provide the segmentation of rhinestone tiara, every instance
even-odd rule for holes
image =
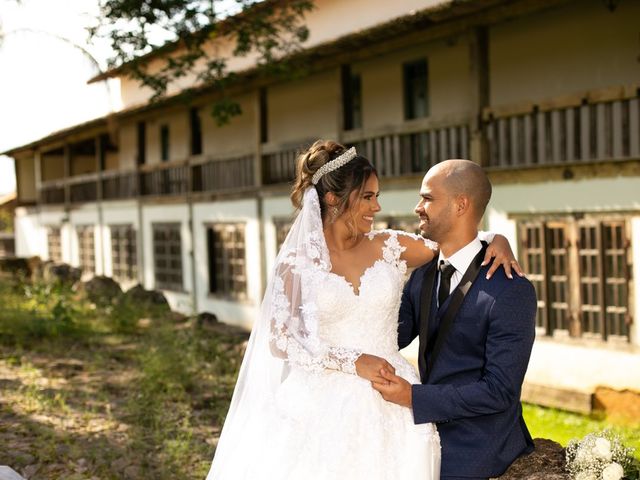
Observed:
[[[357,156],[355,147],[351,147],[335,159],[330,161],[325,164],[314,173],[312,180],[313,185],[317,184],[322,176],[339,168],[343,166]]]

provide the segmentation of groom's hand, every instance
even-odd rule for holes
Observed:
[[[381,370],[380,375],[385,379],[386,383],[372,382],[373,388],[379,392],[385,400],[396,404],[410,408],[412,407],[412,393],[411,384],[403,378],[385,371],[386,370]]]
[[[359,376],[373,382],[386,382],[385,378],[381,376],[380,372],[383,371],[387,372],[391,374],[395,374],[395,368],[383,358],[368,354],[363,354],[355,361],[356,372]]]

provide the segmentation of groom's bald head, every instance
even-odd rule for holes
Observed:
[[[483,215],[491,197],[492,192],[492,188],[486,174],[482,168],[472,161],[460,159],[451,159],[439,163],[432,167],[427,173],[425,179],[437,177],[449,195],[454,198],[464,194],[469,200],[478,222],[479,222]]]

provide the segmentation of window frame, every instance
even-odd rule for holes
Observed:
[[[342,94],[343,124],[344,131],[349,131],[363,128],[362,79],[362,75],[358,72],[354,72],[353,68],[349,65],[342,65],[341,70]]]
[[[159,126],[160,146],[160,158],[161,162],[168,162],[170,159],[170,129],[168,124],[163,124]]]
[[[47,239],[47,244],[48,260],[57,263],[63,263],[62,248],[62,230],[61,226],[50,225],[46,227]],[[57,244],[58,254],[54,256],[52,253],[52,237],[55,238],[57,237]],[[57,235],[52,235],[53,231],[57,231]]]
[[[208,296],[215,298],[243,302],[249,300],[248,287],[248,276],[246,256],[246,222],[231,222],[225,221],[205,223],[208,273],[209,278],[208,285]],[[241,238],[231,241],[231,247],[223,248],[221,257],[216,257],[216,248],[219,243],[225,244],[225,238],[219,242],[214,235],[228,234],[230,230],[234,236],[240,234]],[[235,251],[239,248],[237,243],[241,244],[242,255],[235,257]],[[234,269],[239,267],[242,273],[234,273]],[[235,288],[237,284],[244,285],[240,290]],[[218,273],[222,271],[222,276]]]
[[[578,212],[573,214],[510,215],[516,221],[520,248],[519,255],[525,272],[536,288],[538,296],[538,317],[536,325],[538,335],[547,338],[568,338],[575,341],[597,344],[631,345],[631,332],[632,314],[634,306],[633,291],[631,239],[631,216],[623,214],[590,214]],[[547,227],[560,225],[564,225],[566,236],[568,324],[566,329],[556,329],[550,321],[549,264],[549,235]],[[542,226],[545,240],[542,262],[544,268],[542,273],[532,271],[525,230],[532,225]],[[602,239],[608,225],[617,227],[614,248],[606,249]],[[611,263],[617,268],[615,277],[606,271],[604,257],[608,252],[618,258]],[[615,285],[615,300],[606,290],[607,284]],[[586,228],[591,229],[590,238],[582,230]],[[616,325],[616,331],[609,325],[613,321]]]
[[[181,293],[185,293],[184,282],[184,270],[182,246],[182,224],[179,222],[155,222],[151,224],[152,236],[152,243],[154,278],[154,284],[156,289]],[[165,237],[162,244],[159,245],[157,235],[160,231],[165,231]],[[178,272],[172,265],[172,261],[178,258],[180,267]],[[178,276],[180,280],[168,280],[161,277],[165,275],[171,276]],[[172,252],[172,247],[176,247],[176,242],[178,251],[177,255]],[[167,238],[177,231],[177,238]],[[159,265],[160,260],[165,262],[164,266]],[[159,254],[159,248],[164,251]]]
[[[201,121],[200,110],[198,107],[191,107],[189,110],[190,141],[190,151],[191,155],[202,155],[203,150],[202,119]]]
[[[78,258],[79,266],[82,271],[82,275],[96,275],[95,225],[89,224],[85,224],[83,225],[76,225],[75,230],[77,238],[78,252]],[[88,245],[84,243],[88,241]],[[91,246],[87,248],[89,244]]]
[[[111,224],[108,226],[110,234],[111,268],[112,278],[121,282],[138,281],[138,257],[137,232],[133,224]],[[124,265],[122,259],[123,253],[125,258],[128,260]]]
[[[421,118],[426,118],[430,116],[429,87],[429,68],[428,59],[426,57],[402,63],[402,69],[403,78],[404,116],[404,120],[413,120]],[[418,105],[422,100],[425,104],[422,106],[423,112],[419,111]],[[423,92],[423,99],[420,98],[420,92]]]

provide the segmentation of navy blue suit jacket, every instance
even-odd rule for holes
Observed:
[[[485,279],[488,266],[482,268],[461,306],[426,383],[412,386],[413,415],[415,423],[435,422],[441,438],[442,452],[441,476],[446,477],[493,477],[501,475],[519,455],[533,450],[533,442],[523,419],[520,401],[521,387],[527,367],[535,334],[536,298],[534,287],[529,281],[516,275],[512,280],[507,278],[502,268],[498,269],[490,280]],[[433,266],[433,262],[415,270],[404,288],[399,321],[399,347],[404,348],[419,334],[420,308],[420,295],[425,269]],[[432,336],[437,327],[436,301],[433,297],[429,321],[428,336]],[[425,372],[421,371],[421,378],[425,379]],[[448,301],[441,307],[446,309]]]

